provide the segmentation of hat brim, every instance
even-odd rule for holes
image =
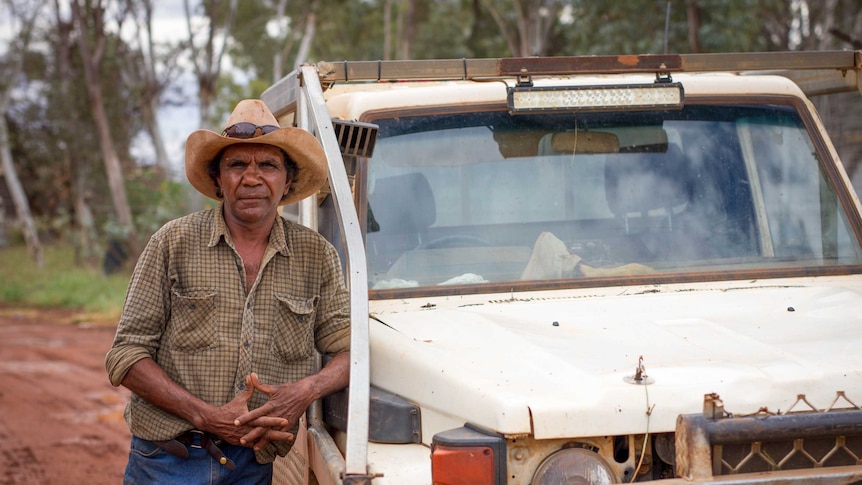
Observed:
[[[188,136],[185,148],[185,167],[188,180],[203,195],[216,200],[222,200],[216,193],[216,187],[208,172],[208,165],[226,147],[237,144],[260,144],[274,146],[283,150],[297,166],[298,172],[291,184],[288,194],[280,201],[279,205],[285,205],[297,202],[316,193],[326,181],[327,177],[326,157],[322,147],[315,137],[303,129],[291,127],[285,127],[261,136],[247,139],[226,137],[209,130],[197,130]]]

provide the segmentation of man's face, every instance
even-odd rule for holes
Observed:
[[[237,144],[226,148],[220,161],[220,171],[217,181],[223,193],[226,221],[239,223],[244,225],[267,224],[273,221],[280,201],[287,192],[291,183],[287,178],[284,156],[281,150],[273,146],[253,144]]]

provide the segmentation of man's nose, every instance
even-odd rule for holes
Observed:
[[[243,182],[248,184],[249,183],[260,183],[261,179],[261,171],[257,164],[252,163],[247,166],[243,173]]]

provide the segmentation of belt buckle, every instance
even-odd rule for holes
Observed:
[[[189,446],[192,448],[202,449],[204,448],[203,443],[204,438],[205,440],[205,433],[202,431],[194,429],[187,431],[191,434],[194,434],[198,435],[198,444],[195,445],[194,438]]]

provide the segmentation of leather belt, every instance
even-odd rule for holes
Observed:
[[[205,449],[216,461],[230,470],[234,470],[236,466],[232,460],[226,457],[219,447],[223,442],[220,438],[198,430],[190,430],[182,434],[171,440],[159,441],[154,441],[154,443],[169,453],[180,458],[188,458],[189,454],[188,447],[199,448]]]

